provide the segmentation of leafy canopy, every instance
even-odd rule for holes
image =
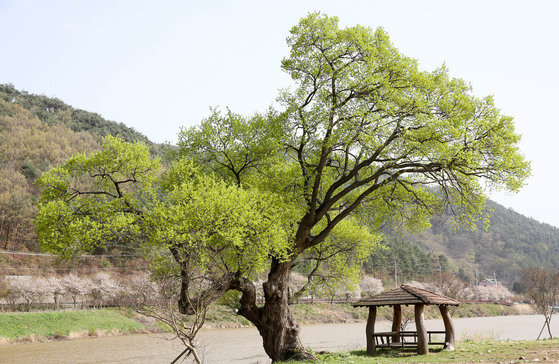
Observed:
[[[156,256],[171,252],[179,264],[187,264],[197,272],[217,276],[235,273],[250,274],[263,271],[270,253],[278,257],[286,256],[290,232],[280,223],[284,215],[281,196],[257,190],[248,190],[215,178],[210,174],[205,174],[190,161],[183,158],[177,159],[163,172],[159,160],[150,158],[148,148],[140,143],[130,143],[110,136],[105,138],[102,150],[89,155],[81,154],[70,159],[64,164],[44,174],[38,182],[43,192],[36,221],[42,248],[65,257],[91,252],[111,241],[126,238],[136,243],[143,242],[142,249],[157,266]]]
[[[103,143],[102,150],[88,155],[80,154],[68,159],[64,165],[56,167],[44,174],[36,183],[42,190],[36,222],[40,245],[42,249],[67,257],[90,252],[96,248],[105,247],[107,243],[127,239],[134,243],[141,234],[139,229],[143,226],[142,216],[147,201],[153,200],[155,192],[154,187],[160,165],[159,159],[152,160],[146,147],[140,143],[126,143],[117,137],[107,136]]]
[[[292,53],[282,61],[282,68],[294,79],[295,87],[281,92],[279,100],[284,107],[283,113],[268,113],[264,124],[262,115],[244,118],[229,111],[225,116],[216,111],[199,125],[181,131],[179,143],[180,151],[225,179],[235,179],[238,184],[272,190],[287,197],[296,215],[292,221],[297,227],[297,244],[292,250],[298,254],[323,242],[340,222],[355,213],[374,230],[389,223],[415,228],[426,228],[430,216],[448,205],[466,223],[479,217],[485,201],[485,187],[518,191],[531,170],[518,149],[519,135],[515,133],[511,117],[501,115],[491,97],[477,98],[463,80],[450,78],[444,66],[432,72],[419,71],[416,61],[400,54],[382,29],[373,30],[359,26],[340,30],[337,19],[313,12],[293,28],[287,41]]]
[[[288,42],[292,54],[282,62],[282,67],[295,81],[297,89],[284,91],[280,98],[288,113],[289,133],[283,141],[290,155],[298,161],[309,208],[317,210],[315,221],[333,210],[339,211],[336,219],[342,219],[361,203],[368,208],[369,213],[378,216],[377,223],[390,216],[388,209],[398,212],[398,219],[405,217],[414,222],[419,222],[417,217],[441,208],[441,203],[451,203],[467,215],[474,213],[483,205],[483,182],[492,187],[516,191],[529,174],[529,165],[519,152],[517,145],[521,137],[515,133],[511,117],[501,116],[491,97],[476,98],[463,80],[449,78],[447,69],[443,67],[432,72],[419,71],[416,61],[401,55],[390,42],[386,33],[380,27],[375,31],[360,26],[338,29],[338,19],[315,13],[303,19],[292,30]]]
[[[178,260],[195,263],[193,269],[210,272],[213,277],[231,274],[248,274],[263,272],[270,255],[286,257],[290,232],[280,223],[284,215],[282,200],[279,196],[262,191],[245,189],[216,179],[210,174],[204,174],[188,159],[178,159],[161,178],[161,187],[162,197],[151,209],[149,216],[151,229],[148,235],[149,245],[156,249],[164,246],[182,257]]]

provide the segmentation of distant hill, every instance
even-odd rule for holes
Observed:
[[[0,249],[29,250],[34,252],[38,249],[32,221],[36,211],[34,204],[38,194],[33,184],[40,175],[51,167],[80,152],[90,152],[99,148],[101,140],[107,134],[119,136],[128,141],[141,141],[150,147],[152,153],[163,154],[164,146],[152,143],[147,137],[121,123],[105,120],[98,114],[74,108],[57,99],[16,90],[14,86],[9,84],[0,84]]]
[[[478,281],[488,277],[493,278],[495,274],[497,279],[510,288],[517,282],[521,282],[522,268],[535,267],[559,267],[559,229],[555,227],[524,216],[492,201],[487,201],[487,207],[490,217],[490,225],[486,230],[481,222],[474,231],[456,230],[451,225],[452,216],[448,215],[434,216],[431,220],[431,228],[416,234],[402,236],[390,233],[386,240],[387,250],[376,254],[370,261],[371,269],[381,269],[385,277],[392,276],[395,269],[399,269],[400,280],[422,280],[432,275],[436,276],[440,270],[453,273],[467,282],[473,283],[477,272]]]
[[[31,115],[37,118],[43,123],[49,126],[63,126],[72,131],[78,133],[84,132],[90,134],[99,142],[104,136],[109,135],[118,136],[129,142],[135,141],[139,141],[143,142],[150,147],[152,153],[159,154],[163,152],[163,145],[153,143],[144,135],[134,129],[123,124],[112,121],[106,120],[96,113],[74,108],[66,104],[62,101],[58,99],[40,95],[31,94],[25,91],[18,91],[12,84],[0,84],[0,97],[3,101],[21,106],[25,110],[29,111]]]
[[[448,217],[441,219],[433,219],[433,227],[413,241],[420,245],[433,248],[428,241],[440,242],[440,246],[445,254],[454,260],[458,267],[463,269],[466,278],[474,279],[473,267],[478,267],[478,278],[492,277],[496,273],[497,279],[510,286],[516,281],[520,280],[522,268],[543,266],[555,268],[559,267],[559,229],[555,227],[524,216],[492,201],[488,201],[487,206],[490,212],[491,224],[486,231],[480,223],[475,231],[453,231],[448,221]],[[430,235],[436,239],[426,238]]]

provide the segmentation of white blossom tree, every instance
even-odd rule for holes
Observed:
[[[77,306],[77,299],[79,296],[83,296],[88,293],[89,288],[89,284],[87,280],[81,278],[74,274],[68,274],[61,279],[61,283],[63,287],[66,294],[72,297],[73,303],[75,309]]]
[[[364,275],[361,280],[360,284],[361,294],[364,297],[370,297],[384,291],[384,288],[381,280],[375,278],[368,275]]]
[[[13,289],[17,291],[26,302],[27,304],[27,308],[29,311],[34,303],[40,302],[43,297],[49,294],[49,288],[46,279],[42,278],[37,278],[27,277],[25,278],[15,279],[10,281],[10,284]]]
[[[123,285],[122,292],[125,297],[125,303],[132,306],[136,306],[147,305],[159,299],[158,285],[150,279],[150,273],[141,273],[128,277],[127,285]]]
[[[513,294],[505,287],[501,285],[494,285],[492,286],[480,286],[468,289],[468,293],[467,295],[468,299],[478,299],[482,301],[508,301],[512,298]]]
[[[95,303],[101,308],[104,304],[113,303],[118,296],[122,289],[121,285],[115,280],[110,277],[110,275],[104,272],[98,272],[95,276],[91,278],[91,290],[90,292],[93,298]]]
[[[55,307],[57,310],[60,306],[60,299],[65,293],[65,289],[62,283],[60,278],[56,276],[51,276],[47,278],[46,279],[46,284],[47,284],[49,288],[49,292],[51,295],[54,301]]]

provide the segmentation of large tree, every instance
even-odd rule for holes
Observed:
[[[298,356],[302,349],[297,340],[299,327],[289,312],[287,286],[290,269],[310,251],[326,243],[333,230],[352,215],[374,228],[391,223],[413,228],[426,226],[429,216],[446,206],[453,208],[458,220],[467,224],[481,217],[487,188],[501,188],[516,192],[529,174],[529,165],[518,150],[519,135],[515,133],[511,117],[501,115],[491,97],[477,98],[465,81],[450,78],[444,66],[432,72],[419,71],[416,61],[401,55],[390,42],[386,33],[380,28],[375,31],[359,26],[340,30],[337,18],[314,13],[308,16],[292,29],[288,42],[292,53],[282,61],[282,68],[294,79],[295,87],[282,92],[279,100],[285,108],[284,113],[267,115],[268,124],[261,123],[261,116],[249,119],[243,124],[238,115],[215,113],[199,125],[181,132],[179,144],[182,152],[226,179],[235,180],[239,185],[271,189],[287,197],[296,213],[292,221],[294,228],[288,259],[271,255],[268,280],[264,284],[264,305],[259,307],[250,295],[253,288],[231,285],[243,292],[240,313],[257,326],[263,338],[265,350],[274,361]]]
[[[171,251],[183,283],[179,308],[184,313],[192,312],[198,302],[212,302],[231,291],[240,292],[238,313],[253,323],[261,334],[266,352],[273,361],[308,357],[298,339],[299,326],[290,313],[288,284],[290,271],[302,261],[312,267],[311,271],[324,276],[331,273],[353,275],[368,251],[378,244],[378,228],[388,224],[409,229],[426,227],[431,215],[446,206],[453,208],[459,222],[470,223],[480,218],[487,188],[519,189],[529,173],[529,165],[518,150],[519,136],[515,133],[511,117],[501,115],[490,97],[476,98],[465,81],[450,78],[445,67],[429,72],[420,71],[415,61],[400,54],[382,29],[373,30],[359,26],[340,30],[337,19],[314,13],[304,18],[292,30],[287,42],[292,51],[281,66],[293,79],[295,87],[281,92],[279,99],[283,109],[245,117],[229,111],[223,114],[216,110],[199,125],[180,132],[177,160],[156,186],[157,194],[149,188],[128,198],[125,194],[143,190],[131,186],[140,182],[138,178],[105,176],[109,195],[93,188],[89,193],[76,187],[83,176],[102,178],[103,174],[88,172],[61,184],[57,178],[66,178],[64,173],[53,179],[43,178],[45,190],[39,230],[53,250],[93,243],[103,234],[84,239],[79,238],[89,230],[100,232],[99,225],[107,223],[111,232],[134,225],[148,227],[142,235],[151,248],[164,247]],[[255,273],[267,272],[263,304],[257,304]],[[90,213],[97,211],[93,199],[105,199],[103,207],[114,207],[115,223],[106,209],[95,220]],[[49,221],[68,221],[76,236],[48,228]],[[208,277],[203,291],[191,292],[189,283],[193,276]],[[62,214],[49,213],[48,203],[53,203],[51,211],[59,210]],[[136,163],[139,159],[133,158],[125,163]],[[85,205],[75,204],[82,197]],[[57,188],[65,193],[52,194]]]

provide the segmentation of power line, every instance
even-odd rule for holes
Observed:
[[[75,271],[96,270],[144,270],[147,268],[145,267],[96,267],[74,268],[59,268],[53,267],[55,268],[50,268],[57,271]],[[37,268],[21,267],[19,268],[15,267],[11,267],[7,268],[0,268],[0,271],[9,270],[34,270],[32,271],[44,270],[42,269]]]
[[[12,251],[0,250],[0,254],[20,255],[35,256],[55,257],[59,256],[55,255],[48,253],[38,253],[18,252]],[[141,257],[141,255],[128,254],[116,255],[95,255],[88,254],[84,255],[81,255],[76,257],[83,258],[87,258],[108,257]]]

